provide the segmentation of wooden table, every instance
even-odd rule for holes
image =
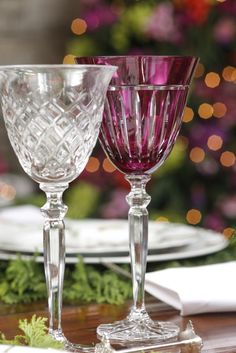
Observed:
[[[181,317],[177,311],[153,298],[147,296],[147,309],[153,319],[162,320],[169,320],[174,322],[184,329],[189,319],[193,321],[196,333],[202,337],[204,344],[202,351],[204,353],[236,353],[236,313],[205,314],[186,317]],[[66,336],[71,342],[90,344],[97,341],[96,334],[96,327],[101,323],[110,322],[124,318],[128,310],[131,302],[121,306],[117,306],[105,304],[98,305],[94,304],[79,306],[64,306],[63,311],[63,329]],[[8,339],[18,333],[17,328],[18,319],[29,318],[35,313],[41,316],[47,316],[47,310],[46,303],[36,303],[29,305],[18,305],[16,306],[0,305],[0,331],[4,332]]]

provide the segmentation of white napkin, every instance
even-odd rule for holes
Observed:
[[[172,268],[153,272],[146,273],[145,284],[145,288],[147,292],[177,309],[180,310],[180,314],[184,316],[193,314],[213,312],[236,311],[236,282],[235,278],[236,272],[236,261],[219,264],[191,267]]]

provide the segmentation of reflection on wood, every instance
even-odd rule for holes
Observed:
[[[202,353],[236,353],[236,313],[226,313],[204,314],[187,317],[180,317],[178,312],[165,304],[158,301],[148,296],[147,299],[147,309],[153,319],[164,320],[169,320],[179,325],[183,331],[190,319],[192,321],[196,332],[203,340],[203,344]],[[71,342],[86,344],[97,343],[96,328],[100,323],[106,323],[121,319],[125,317],[131,304],[130,302],[124,305],[118,306],[103,304],[95,304],[76,306],[64,306],[63,313],[63,326],[65,334]],[[16,306],[0,305],[0,331],[4,332],[7,337],[11,337],[18,333],[17,326],[18,320],[24,318],[31,318],[34,313],[40,316],[47,316],[47,310],[46,303],[36,303],[28,305],[18,305]]]

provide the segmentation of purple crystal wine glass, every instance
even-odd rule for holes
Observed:
[[[145,188],[153,172],[162,165],[170,153],[180,130],[183,112],[186,102],[190,84],[198,59],[194,57],[166,56],[127,56],[113,57],[98,57],[76,58],[76,62],[82,64],[89,64],[116,65],[118,68],[109,85],[99,140],[110,161],[123,173],[131,186],[131,190],[126,199],[130,206],[129,215],[129,238],[133,288],[133,305],[127,318],[111,324],[102,324],[96,329],[99,337],[107,336],[111,342],[125,344],[136,342],[148,344],[176,338],[179,331],[179,327],[170,322],[155,322],[149,316],[145,308],[144,295],[144,285],[147,259],[148,243],[148,212],[146,208],[152,198],[146,192]]]

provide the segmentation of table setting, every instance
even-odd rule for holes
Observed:
[[[155,262],[166,265],[170,262],[212,256],[216,253],[224,253],[230,243],[220,232],[178,223],[150,221],[148,215],[148,206],[152,198],[146,191],[146,184],[150,181],[152,173],[163,164],[171,152],[181,127],[182,117],[192,79],[199,59],[188,56],[130,56],[76,57],[76,65],[21,65],[0,67],[0,92],[3,115],[9,139],[20,164],[28,176],[45,192],[46,202],[40,209],[31,205],[9,207],[0,210],[0,259],[14,261],[21,257],[25,262],[34,256],[35,262],[44,265],[48,304],[48,334],[67,351],[105,353],[118,351],[125,353],[147,350],[178,349],[182,352],[200,352],[204,342],[195,330],[192,321],[188,321],[181,327],[174,321],[163,318],[159,320],[157,311],[155,320],[151,318],[145,304],[145,291],[179,311],[181,316],[189,316],[201,313],[235,311],[234,291],[235,287],[229,276],[223,275],[235,271],[234,261],[221,264],[153,270]],[[101,266],[119,272],[130,279],[132,301],[124,316],[97,325],[96,334],[101,343],[85,346],[71,341],[64,332],[62,321],[63,306],[62,301],[64,278],[68,266],[77,264],[80,255],[85,265]],[[68,206],[63,203],[63,194],[71,182],[81,174],[91,154],[97,139],[110,160],[130,184],[126,199],[129,206],[128,220],[109,220],[97,219],[73,220],[66,218]],[[223,278],[222,285],[224,290],[218,291],[219,275]],[[3,351],[14,352],[14,348],[2,347]],[[131,274],[123,265],[131,265]]]

